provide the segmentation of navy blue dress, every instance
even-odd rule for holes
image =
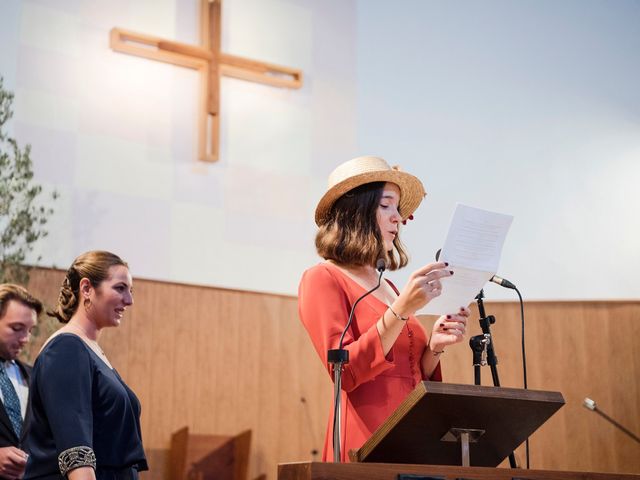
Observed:
[[[93,466],[98,480],[116,479],[121,480],[137,478],[137,472],[148,469],[142,442],[140,424],[140,403],[115,370],[111,369],[79,336],[64,333],[57,336],[47,344],[36,360],[31,376],[29,406],[26,422],[26,435],[23,446],[29,455],[24,479],[63,479],[69,471],[82,466]]]

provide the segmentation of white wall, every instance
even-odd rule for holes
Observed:
[[[224,77],[221,88],[221,161],[210,165],[196,160],[198,83],[197,72],[111,51],[108,44],[109,30],[115,26],[193,44],[199,43],[199,0],[120,0],[104,2],[89,0],[3,0],[0,4],[0,30],[3,39],[0,72],[6,78],[5,85],[16,93],[13,130],[21,144],[31,143],[37,180],[61,193],[48,238],[37,247],[43,264],[67,268],[74,257],[85,250],[101,248],[115,251],[128,260],[135,276],[252,290],[295,293],[302,269],[317,261],[312,242],[314,231],[312,212],[316,195],[326,184],[319,165],[356,154],[355,69],[355,3],[338,0],[320,2],[293,0],[229,0],[223,3],[222,51],[303,69],[306,81],[302,90],[285,90]]]
[[[196,162],[198,79],[196,72],[114,52],[108,48],[108,29],[116,26],[190,43],[198,43],[198,0],[54,0],[3,0],[0,4],[0,73],[16,95],[13,131],[21,144],[32,144],[37,180],[61,193],[49,236],[38,248],[43,264],[65,267],[82,251],[97,248],[111,249],[129,260],[135,276],[261,291],[295,294],[301,271],[318,260],[313,249],[313,210],[333,166],[360,154],[379,154],[422,177],[429,195],[403,235],[413,255],[412,268],[429,261],[443,240],[456,201],[516,215],[503,255],[500,273],[518,284],[526,298],[638,298],[639,236],[640,116],[640,2],[620,0],[615,2],[574,0],[472,1],[225,0],[223,10],[223,51],[304,69],[305,88],[293,92],[227,78],[222,81],[221,161],[211,165]],[[490,298],[511,298],[509,293],[488,287]],[[399,272],[393,276],[401,281],[409,272]]]
[[[640,298],[640,2],[564,0],[402,1],[400,6],[379,0],[361,0],[358,4],[358,144],[360,151],[379,154],[421,177],[429,195],[404,233],[416,267],[432,260],[435,251],[442,245],[456,201],[516,216],[506,241],[500,268],[501,275],[514,281],[528,299]],[[490,298],[515,298],[513,293],[491,285],[486,292]],[[409,272],[394,276],[402,280]]]

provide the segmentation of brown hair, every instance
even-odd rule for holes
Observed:
[[[11,300],[14,300],[34,310],[38,316],[40,315],[43,309],[42,303],[28,292],[24,287],[18,285],[6,283],[8,284],[0,284],[0,319],[5,315],[8,305]]]
[[[101,282],[108,278],[110,267],[121,265],[128,268],[128,264],[115,254],[105,251],[89,251],[77,257],[67,271],[59,293],[58,303],[55,309],[47,312],[49,316],[56,317],[61,323],[67,323],[76,311],[79,305],[80,297],[79,290],[80,282],[83,278],[87,278],[95,289]]]
[[[332,206],[327,219],[319,228],[315,240],[316,250],[322,258],[329,259],[341,264],[355,266],[366,265],[375,266],[378,258],[385,258],[388,270],[395,270],[404,266],[408,263],[408,257],[398,235],[393,242],[394,248],[388,252],[384,252],[384,246],[377,220],[377,211],[382,195],[385,182],[374,182],[362,185],[341,196]]]

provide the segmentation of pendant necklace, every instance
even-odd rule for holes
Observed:
[[[106,358],[106,356],[104,352],[97,342],[97,341],[90,338],[89,337],[86,331],[79,326],[74,324],[75,325],[66,325],[70,328],[73,329],[77,332],[82,333],[81,338],[82,338],[87,341],[90,345],[91,346],[89,347],[94,346],[101,355]]]

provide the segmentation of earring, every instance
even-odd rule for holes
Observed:
[[[88,313],[91,307],[91,301],[89,297],[85,297],[84,301],[83,302],[83,306],[86,312]]]

